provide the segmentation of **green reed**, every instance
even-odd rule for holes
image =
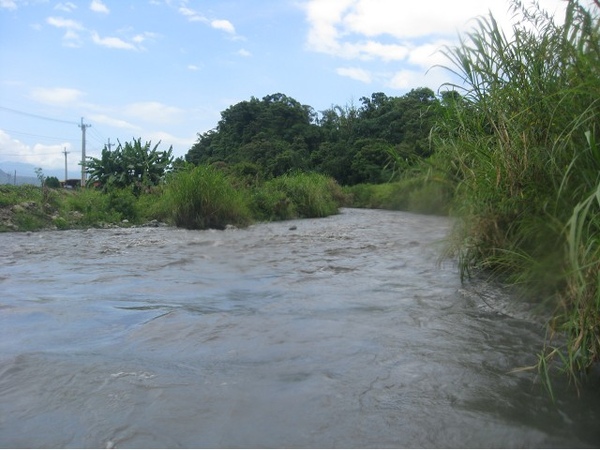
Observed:
[[[453,211],[460,216],[451,251],[458,255],[462,274],[482,269],[522,287],[527,296],[535,296],[555,307],[555,318],[549,325],[549,338],[538,365],[542,372],[551,366],[550,361],[564,362],[560,367],[575,379],[600,359],[600,149],[597,144],[600,131],[600,58],[599,7],[584,7],[573,0],[568,0],[564,24],[559,24],[535,4],[528,6],[514,0],[512,7],[518,20],[510,31],[503,31],[493,16],[478,19],[475,29],[463,38],[459,46],[446,50],[450,70],[462,80],[462,85],[449,85],[464,95],[456,98],[435,132],[437,153],[431,163],[455,188]]]

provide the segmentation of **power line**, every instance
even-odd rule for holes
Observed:
[[[58,137],[54,137],[22,132],[14,130],[4,129],[2,130],[11,134],[11,135],[15,134],[20,135],[35,137],[47,139],[59,141],[69,141],[74,139],[72,138]]]
[[[0,156],[24,156],[31,157],[55,155],[58,152],[54,151],[56,152],[46,153],[35,153],[31,154],[23,153],[0,153]]]
[[[102,145],[103,145],[106,140],[106,139],[97,129],[93,128],[92,128],[88,131],[91,131],[91,137],[97,141]]]
[[[10,108],[0,106],[0,109],[6,111],[35,118],[50,121],[69,124],[72,125],[80,125],[76,122],[68,121],[64,120],[47,117],[43,116],[22,111],[17,110]]]

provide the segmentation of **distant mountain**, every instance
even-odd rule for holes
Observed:
[[[14,171],[11,173],[7,173],[0,169],[0,184],[11,184],[22,185],[26,184],[41,185],[37,177],[22,176],[17,173],[16,176]]]
[[[15,184],[15,172],[16,174],[16,185],[29,184],[40,185],[35,170],[38,166],[30,164],[18,162],[4,161],[0,163],[0,184]],[[43,173],[45,177],[53,176],[62,182],[64,179],[64,170],[56,169],[50,169],[46,170],[42,168]],[[69,178],[79,179],[81,175],[80,172],[69,171]]]

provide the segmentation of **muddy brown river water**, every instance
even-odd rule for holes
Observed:
[[[544,327],[525,306],[497,287],[480,283],[462,285],[452,260],[438,265],[440,243],[450,228],[449,219],[398,212],[346,209],[329,218],[253,225],[245,230],[193,231],[166,227],[0,234],[0,447],[118,448],[197,447],[600,447],[600,385],[584,386],[579,397],[559,379],[554,404],[536,380],[536,372],[511,372],[515,368],[534,364],[544,336]]]

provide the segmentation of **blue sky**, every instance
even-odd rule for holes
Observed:
[[[510,24],[509,3],[504,0],[281,0],[0,0],[0,170],[9,161],[30,163],[49,173],[56,169],[64,173],[64,148],[68,153],[69,177],[79,177],[81,154],[81,119],[92,127],[86,128],[86,155],[98,157],[105,143],[138,139],[162,143],[160,149],[173,146],[175,156],[184,156],[200,134],[216,126],[222,111],[237,102],[280,92],[320,111],[335,105],[360,105],[359,98],[379,91],[396,97],[423,85],[436,91],[450,76],[449,72],[430,68],[446,62],[439,49],[456,43],[458,34],[473,26],[472,18],[492,12],[503,23]],[[549,11],[557,11],[561,0],[540,0]]]

